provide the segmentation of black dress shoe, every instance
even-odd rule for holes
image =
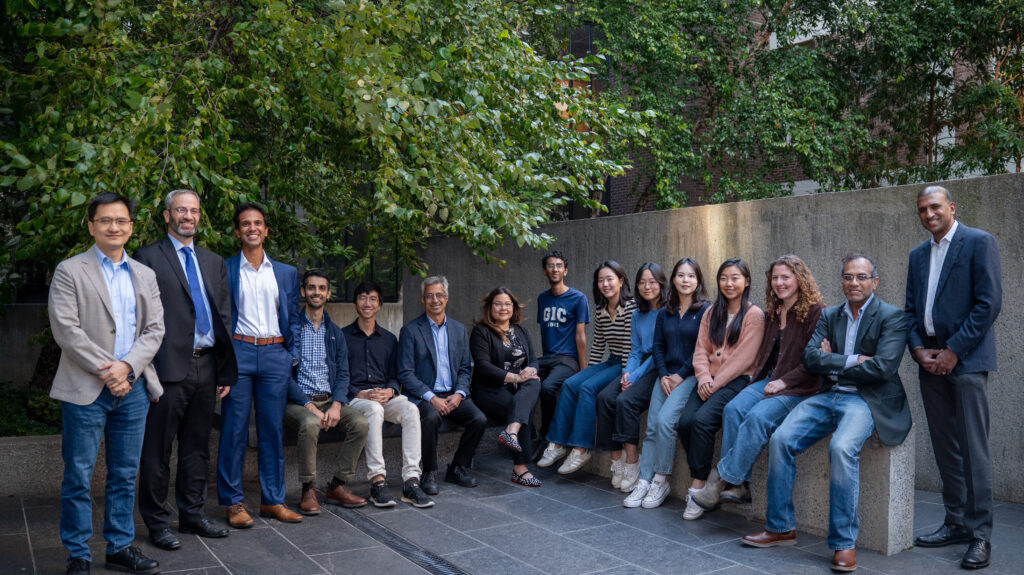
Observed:
[[[159,562],[144,556],[139,548],[135,547],[129,546],[113,554],[106,554],[106,560],[105,569],[133,573],[139,575],[150,575],[160,572]]]
[[[943,525],[937,530],[930,534],[920,536],[915,539],[915,545],[921,547],[941,547],[956,544],[968,543],[971,539],[970,534],[964,526],[958,525]]]
[[[437,495],[439,491],[435,471],[430,471],[424,473],[420,481],[420,487],[427,495]]]
[[[179,525],[179,532],[183,534],[193,534],[207,538],[223,538],[228,536],[229,532],[227,528],[218,526],[204,517],[200,522],[186,525]]]
[[[150,532],[150,538],[153,545],[158,548],[167,551],[179,549],[181,544],[177,537],[167,528],[155,530]]]
[[[90,575],[90,562],[82,558],[72,558],[68,560],[66,575]]]
[[[989,542],[982,539],[973,539],[964,555],[960,566],[965,569],[978,569],[988,567],[990,562],[991,546]]]
[[[467,470],[461,466],[452,464],[448,468],[445,477],[445,481],[451,483],[464,487],[472,488],[477,486],[477,480],[471,476]]]

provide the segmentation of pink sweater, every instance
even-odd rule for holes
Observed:
[[[713,381],[713,389],[716,391],[741,375],[752,376],[757,366],[756,362],[764,330],[765,316],[762,310],[755,305],[751,304],[744,317],[740,335],[735,345],[730,346],[724,342],[722,346],[715,346],[711,341],[709,335],[709,325],[714,306],[710,307],[704,315],[701,321],[693,361],[695,373],[699,384]]]

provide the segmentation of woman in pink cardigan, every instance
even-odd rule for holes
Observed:
[[[742,259],[732,258],[722,263],[717,273],[718,294],[715,302],[702,318],[693,360],[697,382],[683,410],[677,427],[679,438],[686,452],[692,481],[683,518],[694,521],[704,513],[691,495],[704,487],[711,471],[716,435],[722,424],[722,416],[725,405],[749,384],[754,371],[764,329],[764,312],[749,300],[751,278],[749,268]]]

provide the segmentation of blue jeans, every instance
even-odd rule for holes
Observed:
[[[873,418],[867,404],[859,394],[829,391],[811,397],[799,404],[778,428],[769,443],[770,458],[767,485],[766,530],[776,533],[786,533],[796,528],[792,492],[796,474],[795,457],[823,437],[832,434],[829,446],[830,470],[830,503],[828,543],[831,550],[854,549],[858,530],[859,454],[864,443],[874,430]]]
[[[553,444],[589,449],[593,447],[596,429],[596,396],[607,384],[619,377],[622,371],[622,365],[619,357],[613,355],[607,361],[593,365],[565,380],[560,393],[551,425],[546,439]]]
[[[697,382],[696,378],[692,376],[687,378],[667,396],[661,390],[660,377],[656,379],[648,411],[646,430],[641,452],[639,478],[651,481],[656,473],[667,475],[673,473],[677,432],[676,425],[689,397]]]
[[[140,378],[133,384],[130,392],[122,397],[114,397],[106,387],[94,402],[83,406],[62,401],[62,454],[64,470],[61,492],[60,536],[71,557],[92,561],[88,541],[92,535],[92,504],[90,485],[101,441],[105,440],[105,453],[107,470],[103,535],[107,543],[107,553],[115,553],[129,546],[135,538],[133,511],[135,499],[135,486],[149,404],[145,381]]]
[[[720,477],[731,484],[737,485],[750,480],[752,467],[760,453],[767,444],[772,434],[794,408],[803,401],[804,397],[784,396],[764,397],[764,389],[770,379],[765,379],[749,385],[727,404],[723,413],[721,455],[718,467]]]

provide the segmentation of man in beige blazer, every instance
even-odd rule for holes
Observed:
[[[135,484],[149,403],[158,400],[163,391],[151,364],[164,336],[163,311],[154,271],[127,256],[124,247],[132,233],[133,206],[130,200],[115,193],[103,193],[88,203],[88,229],[96,243],[83,253],[63,261],[57,266],[50,287],[48,308],[53,335],[62,352],[50,396],[61,401],[63,425],[62,454],[65,466],[61,496],[60,536],[69,553],[67,574],[89,574],[91,556],[88,542],[92,534],[91,479],[101,440],[105,440],[107,473],[104,530],[107,568],[139,574],[159,573],[159,562],[145,557],[137,547],[133,547]]]

